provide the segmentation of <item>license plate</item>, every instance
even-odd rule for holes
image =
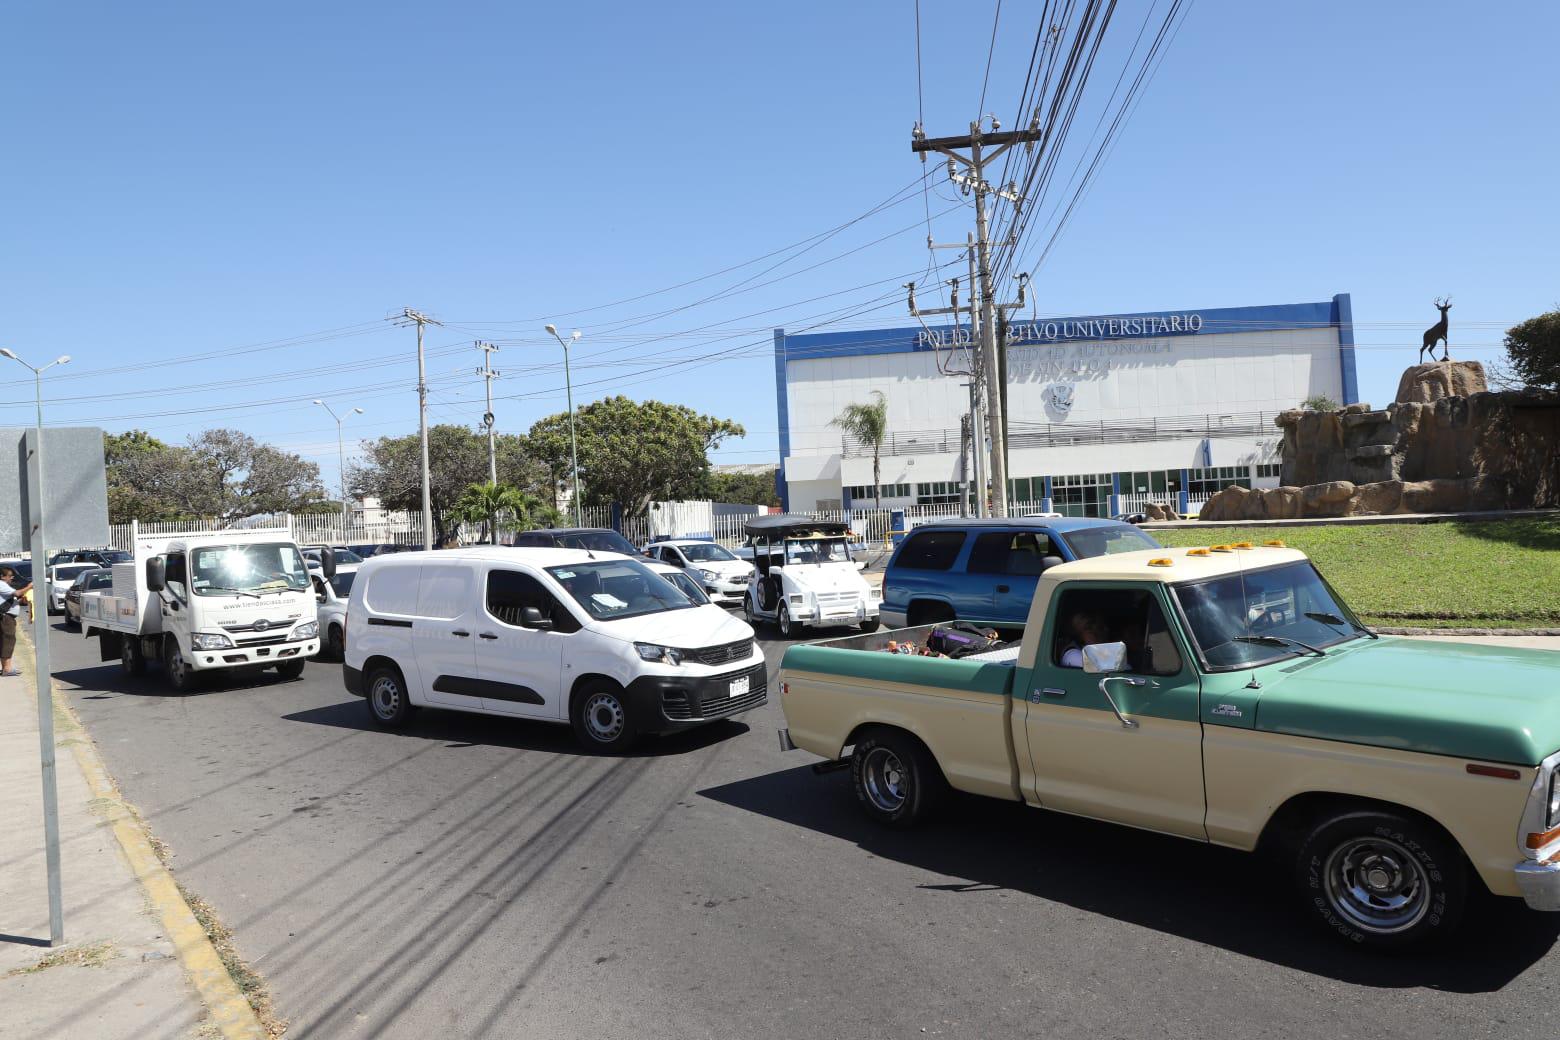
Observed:
[[[731,681],[729,685],[728,697],[737,697],[745,695],[750,692],[750,677],[744,676]]]

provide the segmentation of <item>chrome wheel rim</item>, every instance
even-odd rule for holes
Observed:
[[[389,676],[380,676],[375,681],[370,692],[370,703],[377,717],[388,720],[393,719],[398,712],[401,704],[401,692],[395,679]]]
[[[870,802],[879,810],[889,813],[896,812],[905,804],[909,790],[909,775],[902,762],[894,752],[884,747],[875,747],[867,753],[862,770],[863,785]]]
[[[582,710],[582,715],[587,733],[595,740],[602,743],[609,743],[617,738],[623,733],[626,723],[626,716],[622,704],[615,695],[605,692],[598,692],[588,697]]]
[[[1326,892],[1329,901],[1337,912],[1357,928],[1377,934],[1392,934],[1404,931],[1418,924],[1430,910],[1431,884],[1419,860],[1403,845],[1393,840],[1378,836],[1354,838],[1339,844],[1328,857],[1325,868]]]
[[[778,609],[777,618],[779,628],[782,635],[789,638],[791,634],[792,626],[791,618],[787,607],[782,603]]]

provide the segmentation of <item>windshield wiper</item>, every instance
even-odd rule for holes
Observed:
[[[1265,645],[1296,647],[1312,653],[1318,656],[1326,656],[1326,651],[1314,646],[1292,638],[1265,634],[1263,635],[1238,636],[1232,641]]]
[[[1369,636],[1373,639],[1379,639],[1379,635],[1373,631],[1357,622],[1341,617],[1335,613],[1318,611],[1316,612],[1307,612],[1303,615],[1309,619],[1333,626],[1349,625],[1355,630]]]
[[[205,591],[229,591],[259,599],[260,594],[251,590],[228,586],[210,585],[212,586],[206,586]]]

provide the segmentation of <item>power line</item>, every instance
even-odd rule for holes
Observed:
[[[978,119],[984,116],[985,110],[985,99],[993,61],[995,41],[997,37],[1002,5],[1002,0],[997,0],[993,25],[986,63],[981,94],[976,113]]]

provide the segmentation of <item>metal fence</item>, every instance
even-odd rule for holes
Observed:
[[[1057,423],[1011,421],[1006,432],[1009,448],[1036,447],[1054,447],[1091,444],[1152,442],[1161,440],[1274,436],[1277,413],[1252,412]],[[896,431],[887,436],[879,451],[882,456],[958,453],[962,450],[961,432],[957,429]],[[871,457],[872,449],[848,436],[842,436],[842,455],[849,458]]]

